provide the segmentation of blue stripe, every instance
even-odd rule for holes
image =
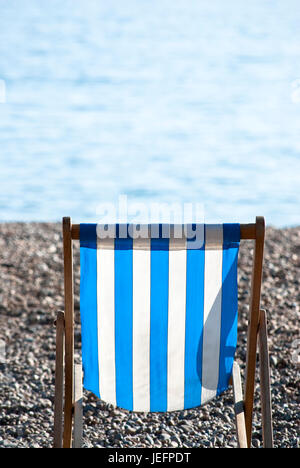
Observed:
[[[117,238],[115,241],[115,353],[116,375],[116,399],[117,405],[128,410],[133,410],[133,378],[132,355],[133,347],[132,343],[133,333],[133,254],[132,250],[133,244],[132,239],[121,239]]]
[[[217,394],[218,395],[227,389],[229,384],[229,380],[232,374],[232,370],[237,341],[238,300],[237,277],[237,268],[240,232],[239,231],[239,225],[224,225],[223,240],[224,238],[222,268],[222,310],[221,325],[220,348],[219,373],[219,378]]]
[[[223,247],[229,248],[230,246],[236,247],[236,243],[240,243],[240,224],[232,224],[226,223],[228,224],[223,224]]]
[[[84,376],[84,387],[100,398],[99,387],[98,343],[97,324],[97,249],[96,225],[80,225],[80,256],[81,270],[80,293],[81,326],[82,332],[82,353]]]
[[[151,297],[150,295],[151,307],[150,340],[150,410],[163,412],[167,410],[167,373],[168,351],[168,304],[169,260],[169,239],[152,239],[151,244]]]
[[[80,246],[84,245],[84,243],[92,242],[96,242],[97,240],[97,224],[80,224]]]
[[[185,349],[185,401],[184,405],[185,409],[201,405],[202,376],[203,334],[204,291],[204,273],[205,251],[204,246],[198,250],[187,250],[187,273],[186,296],[186,326]]]

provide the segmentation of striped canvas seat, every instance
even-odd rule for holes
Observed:
[[[227,389],[232,372],[237,336],[237,261],[240,238],[240,224],[202,225],[202,240],[196,244],[186,238],[176,238],[172,228],[167,238],[163,232],[164,225],[156,225],[156,236],[149,238],[134,238],[124,233],[124,226],[115,225],[115,238],[99,238],[99,225],[83,223],[80,227],[81,266],[81,291],[82,351],[84,375],[84,387],[106,402],[133,411],[156,411],[160,412],[186,409],[204,404]]]

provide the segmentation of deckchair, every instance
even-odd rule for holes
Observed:
[[[264,217],[257,217],[254,224],[189,225],[190,230],[199,234],[194,245],[183,225],[181,237],[176,234],[176,226],[160,225],[137,226],[123,225],[104,226],[93,224],[72,225],[70,217],[63,220],[65,311],[58,313],[56,323],[56,360],[54,426],[54,448],[81,447],[83,422],[82,393],[83,386],[105,402],[131,411],[160,412],[181,410],[200,406],[218,396],[232,385],[238,447],[251,448],[257,350],[259,351],[262,430],[264,448],[273,448],[269,361],[266,313],[260,306],[265,228]],[[249,314],[244,395],[242,389],[240,368],[235,359],[237,340],[238,305],[237,284],[237,262],[240,240],[254,240],[253,266]],[[83,374],[81,365],[74,365],[73,241],[80,241],[81,273],[80,298]],[[113,236],[103,235],[104,231],[113,228]],[[145,227],[146,235],[140,235]]]

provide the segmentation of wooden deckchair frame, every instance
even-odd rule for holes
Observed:
[[[259,340],[260,380],[261,403],[262,413],[262,428],[264,448],[273,448],[273,438],[270,387],[269,357],[267,339],[266,312],[260,308],[265,230],[265,222],[263,217],[257,217],[254,224],[241,224],[241,240],[254,240],[254,248],[247,344],[247,355],[245,377],[245,397],[243,398],[240,370],[238,364],[234,363],[232,378],[237,431],[238,445],[242,448],[251,448],[253,411],[256,369],[257,347]],[[78,241],[80,237],[80,226],[71,224],[71,218],[67,217],[63,219],[64,280],[65,302],[65,311],[58,313],[56,324],[57,329],[56,348],[55,400],[54,423],[54,447],[70,448],[72,444],[72,431],[74,418],[74,447],[80,447],[82,436],[82,373],[81,366],[74,366],[74,311],[73,248],[73,241]]]

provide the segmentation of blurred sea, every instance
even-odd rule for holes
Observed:
[[[0,104],[0,221],[55,221],[68,214],[78,221],[97,221],[96,208],[99,202],[116,201],[119,194],[127,194],[132,201],[197,202],[204,204],[206,221],[234,221],[251,222],[257,214],[265,215],[268,223],[279,226],[300,224],[300,99],[292,85],[300,76],[300,0],[252,0],[248,2],[237,0],[111,0],[107,3],[96,0],[9,0],[0,0],[0,79],[5,81],[7,102]]]

